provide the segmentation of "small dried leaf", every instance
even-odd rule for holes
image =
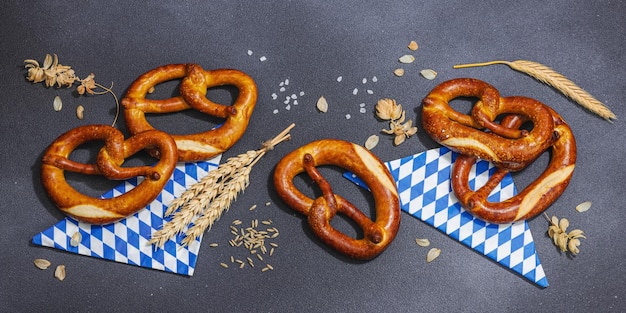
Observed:
[[[411,41],[408,46],[409,49],[413,51],[416,51],[418,49],[418,45],[416,41]]]
[[[421,71],[420,70],[420,74],[425,78],[429,80],[432,80],[436,78],[437,74],[437,72],[431,69],[425,69]]]
[[[62,101],[60,97],[56,95],[53,101],[53,106],[54,110],[58,112],[59,111],[62,109]]]
[[[422,247],[428,247],[430,245],[430,241],[428,239],[416,238],[415,240],[416,244]]]
[[[75,247],[76,247],[79,245],[82,240],[82,236],[80,232],[78,231],[72,235],[70,242],[70,246]]]
[[[591,208],[592,202],[591,201],[587,201],[582,203],[577,206],[576,207],[576,211],[581,212],[585,212]]]
[[[398,59],[400,63],[409,64],[415,61],[415,57],[411,55],[406,54],[408,55],[404,55]]]
[[[375,135],[371,135],[366,141],[365,143],[365,147],[367,150],[371,150],[378,144],[379,140],[379,136]]]
[[[427,256],[426,261],[429,263],[436,259],[440,255],[441,251],[441,249],[435,248],[431,248],[428,253]]]
[[[84,107],[82,105],[78,105],[76,109],[76,114],[77,118],[82,120],[84,116]]]
[[[316,105],[318,110],[323,113],[327,112],[328,108],[328,104],[326,99],[324,98],[326,97],[321,96],[318,100]]]
[[[402,77],[404,75],[405,71],[405,70],[401,68],[396,68],[398,69],[395,69],[393,73],[394,73],[394,75],[398,77]]]
[[[62,281],[64,280],[66,276],[66,272],[65,265],[58,265],[55,270],[54,276],[60,281]]]
[[[47,269],[51,264],[51,262],[45,259],[43,259],[37,258],[39,259],[35,259],[34,262],[35,266],[40,269],[43,270]]]

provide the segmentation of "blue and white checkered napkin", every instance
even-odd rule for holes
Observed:
[[[221,154],[211,160],[193,163],[179,163],[164,189],[158,197],[144,209],[118,222],[106,225],[94,225],[77,221],[70,218],[66,218],[50,228],[36,235],[32,240],[34,244],[58,249],[93,257],[186,275],[192,276],[193,274],[201,241],[200,237],[188,246],[179,245],[182,238],[177,238],[175,243],[172,239],[166,243],[163,249],[157,248],[147,243],[153,233],[162,227],[165,220],[163,216],[168,204],[209,172],[217,167],[221,159]],[[138,178],[128,180],[104,194],[101,198],[111,198],[119,195],[135,187],[140,182]],[[71,238],[76,232],[80,232],[82,236],[80,244],[76,247],[70,245]]]
[[[463,209],[452,191],[450,182],[451,166],[456,158],[457,154],[443,147],[385,163],[396,181],[400,197],[401,209],[469,247],[542,287],[548,287],[548,282],[535,249],[533,238],[526,221],[521,221],[510,224],[494,224],[485,222],[475,217]],[[472,189],[483,186],[496,169],[492,164],[481,159],[472,169],[469,183]],[[507,175],[491,194],[488,201],[496,202],[508,199],[517,193],[511,176]],[[357,177],[349,173],[343,175],[350,180],[364,187]]]

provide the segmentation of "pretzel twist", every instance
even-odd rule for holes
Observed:
[[[455,79],[443,83],[437,87],[425,98],[422,117],[424,128],[434,140],[460,153],[453,166],[451,181],[452,188],[462,206],[475,216],[492,223],[507,223],[531,218],[543,212],[563,193],[572,177],[576,160],[576,143],[571,129],[559,114],[544,104],[533,99],[518,96],[501,98],[495,88],[484,82],[474,79]],[[533,182],[517,195],[501,202],[493,203],[486,199],[508,172],[522,170],[547,149],[551,149],[551,159],[545,171]],[[479,157],[495,163],[497,169],[484,186],[474,192],[469,186],[468,180],[471,168]],[[475,97],[479,99],[472,109],[470,117],[453,110],[448,102],[457,97]],[[528,131],[519,128],[527,122],[532,122],[532,130]],[[495,121],[498,116],[504,116],[500,124]]]
[[[145,207],[157,197],[172,174],[177,160],[177,151],[175,142],[168,134],[155,130],[147,131],[124,140],[124,135],[115,128],[104,125],[89,125],[72,129],[59,137],[48,147],[42,159],[41,176],[43,187],[57,207],[66,214],[80,221],[95,224],[105,224],[114,222],[130,215]],[[110,199],[94,198],[81,193],[75,189],[66,181],[65,171],[75,172],[90,175],[102,175],[109,179],[122,180],[138,176],[145,177],[139,185],[123,194]],[[86,142],[100,140],[104,141],[104,146],[97,155],[95,164],[86,164],[70,160],[69,156],[78,147]],[[124,160],[141,150],[149,147],[157,149],[162,157],[154,166],[122,167]]]
[[[400,220],[399,198],[394,180],[388,170],[376,156],[361,146],[341,140],[326,139],[312,142],[293,151],[287,155],[278,163],[274,175],[274,182],[277,193],[286,204],[297,212],[307,216],[308,222],[314,234],[327,245],[348,257],[364,260],[371,259],[382,253],[393,240],[398,232]],[[346,199],[333,193],[332,188],[315,167],[324,165],[333,165],[351,171],[365,182],[372,192],[376,210],[374,222]],[[346,235],[334,228],[330,223],[332,219],[339,212],[356,223],[363,231],[363,238],[357,239]],[[305,171],[320,188],[323,195],[314,200],[301,193],[293,184],[294,177]]]
[[[242,137],[247,127],[257,99],[257,89],[254,80],[243,72],[231,69],[203,70],[198,64],[169,64],[151,70],[138,77],[129,88],[121,102],[124,107],[124,115],[128,129],[133,135],[155,128],[146,120],[146,113],[169,113],[192,109],[226,120],[220,126],[204,132],[191,134],[180,135],[176,134],[172,135],[177,144],[179,161],[192,162],[211,158],[229,149]],[[157,84],[176,79],[181,79],[180,95],[165,99],[147,99],[146,94]],[[221,86],[235,86],[238,90],[238,96],[232,105],[225,105],[216,103],[206,98],[207,89]],[[155,151],[150,151],[157,158]]]

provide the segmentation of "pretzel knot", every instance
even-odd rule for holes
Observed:
[[[494,87],[480,80],[464,78],[447,81],[435,87],[423,101],[422,120],[424,129],[435,141],[459,153],[453,167],[451,178],[452,188],[462,206],[475,216],[492,223],[506,223],[531,218],[541,213],[563,193],[572,177],[576,160],[576,143],[571,129],[559,114],[545,104],[533,99],[519,96],[502,98]],[[547,167],[541,175],[516,196],[498,203],[490,202],[486,199],[507,173],[523,169],[547,150],[551,150],[551,158]],[[468,182],[470,170],[479,157],[495,164],[497,169],[485,185],[475,191],[470,188]],[[451,108],[448,102],[459,97],[478,98],[469,115],[463,114]],[[526,130],[523,126],[531,124],[532,129]]]
[[[57,207],[66,214],[80,221],[95,224],[105,224],[114,222],[130,215],[145,207],[157,197],[174,171],[177,159],[176,145],[173,139],[166,133],[157,130],[147,131],[124,140],[124,135],[114,127],[103,125],[89,125],[72,129],[59,137],[48,147],[42,159],[41,177],[44,188]],[[108,199],[94,198],[81,193],[75,189],[66,181],[65,171],[91,175],[102,175],[109,179],[123,180],[142,175],[143,180],[134,188],[121,195]],[[104,147],[99,150],[95,164],[84,164],[69,159],[70,154],[79,146],[87,142],[96,140],[104,141]],[[162,158],[153,166],[122,167],[124,160],[141,150],[148,147],[156,149]]]
[[[361,146],[341,140],[326,139],[312,142],[293,151],[287,155],[278,163],[274,175],[274,182],[277,193],[286,204],[296,211],[307,216],[308,223],[315,235],[328,246],[349,257],[364,260],[371,259],[382,253],[393,240],[398,232],[400,220],[400,212],[399,199],[395,183],[389,171],[377,157]],[[315,167],[325,165],[332,165],[351,171],[365,182],[372,192],[376,210],[374,222],[345,198],[333,193],[331,186]],[[319,187],[323,195],[314,200],[301,193],[293,184],[294,176],[306,172]],[[330,221],[339,213],[353,221],[363,230],[363,237],[358,239],[346,235],[333,227]]]
[[[257,86],[251,77],[242,72],[231,69],[203,70],[198,64],[169,64],[151,70],[138,77],[129,88],[121,102],[124,107],[125,120],[129,130],[133,135],[155,128],[146,120],[146,113],[169,113],[192,109],[225,120],[220,126],[204,132],[180,135],[176,134],[172,135],[177,145],[179,161],[192,162],[211,158],[229,149],[241,138],[247,127],[257,99]],[[221,86],[235,86],[238,90],[238,96],[232,105],[227,105],[215,103],[206,97],[207,89]],[[181,78],[180,95],[165,99],[147,99],[146,96],[157,84]],[[150,152],[157,158],[158,154],[154,150]]]

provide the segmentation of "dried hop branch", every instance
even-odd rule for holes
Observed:
[[[405,112],[400,104],[397,104],[394,99],[380,99],[376,106],[376,114],[381,119],[390,121],[390,129],[383,129],[382,132],[387,134],[394,135],[394,145],[398,145],[404,142],[408,138],[416,133],[417,133],[417,127],[412,126],[412,120],[410,120],[405,123]]]
[[[556,216],[552,216],[550,219],[544,212],[545,218],[549,221],[550,225],[548,229],[548,236],[552,239],[554,244],[563,252],[568,252],[573,255],[576,255],[580,252],[578,247],[581,245],[580,238],[586,238],[583,231],[579,229],[571,230],[568,234],[567,229],[569,226],[569,220],[565,218],[559,219]]]

